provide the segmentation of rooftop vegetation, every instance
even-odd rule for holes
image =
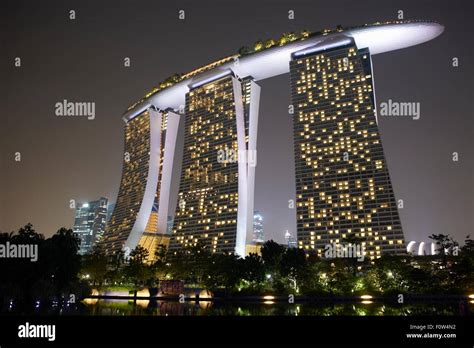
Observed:
[[[243,46],[238,50],[238,54],[227,57],[198,68],[186,74],[180,73],[175,74],[165,79],[156,86],[141,99],[129,106],[127,110],[130,110],[160,91],[173,86],[177,83],[206,71],[214,68],[235,59],[256,53],[275,47],[280,47],[295,41],[304,40],[310,37],[325,35],[335,32],[340,32],[367,27],[391,24],[399,24],[421,22],[430,22],[432,21],[420,20],[406,20],[404,21],[392,21],[378,22],[371,24],[365,24],[361,26],[344,27],[341,25],[337,25],[335,29],[326,29],[316,32],[311,32],[307,30],[303,30],[298,33],[292,32],[284,33],[277,39],[270,38],[265,40],[259,40],[250,46]]]

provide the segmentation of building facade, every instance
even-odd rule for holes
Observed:
[[[112,253],[123,249],[127,253],[139,244],[148,250],[150,259],[153,259],[157,244],[168,240],[163,236],[167,234],[167,219],[169,215],[169,209],[170,189],[175,147],[180,115],[170,110],[164,111],[151,108],[146,110],[125,125],[125,148],[121,182],[119,192],[113,213],[107,226],[102,244],[107,252]]]
[[[366,48],[358,48],[352,39],[343,36],[324,42],[309,49],[293,53],[290,65],[291,91],[294,114],[293,118],[296,183],[297,238],[299,247],[308,250],[314,250],[322,256],[326,245],[334,243],[344,244],[348,240],[357,240],[365,247],[366,253],[371,259],[379,257],[383,253],[403,253],[405,249],[401,224],[377,124],[370,51]]]
[[[108,251],[130,250],[141,244],[153,255],[159,244],[169,244],[169,253],[176,254],[183,248],[202,245],[213,252],[232,253],[243,256],[254,238],[254,194],[260,88],[255,81],[289,73],[292,103],[296,183],[297,247],[322,255],[327,244],[357,242],[362,244],[372,260],[386,253],[403,253],[405,244],[396,203],[377,124],[371,55],[405,48],[432,40],[443,32],[444,26],[430,21],[397,21],[310,33],[306,31],[257,44],[252,48],[221,59],[184,74],[177,74],[162,82],[140,100],[129,107],[122,117],[125,122],[125,157],[117,202],[105,232],[103,244]],[[184,129],[184,149],[176,209],[169,206],[174,154],[180,115]]]
[[[108,223],[109,222],[112,215],[113,211],[115,207],[115,203],[110,203],[112,204],[109,204],[107,208],[107,212],[106,223]]]
[[[108,198],[102,197],[98,200],[86,203],[85,203],[76,208],[75,213],[75,218],[73,230],[80,243],[79,246],[79,254],[83,255],[89,252],[99,242],[100,242],[103,236],[106,224],[107,210],[107,206]]]
[[[213,252],[234,253],[244,256],[247,235],[253,222],[253,191],[255,167],[249,160],[249,152],[256,147],[256,124],[258,117],[258,104],[254,107],[253,103],[258,103],[259,93],[259,87],[251,80],[240,80],[229,70],[223,77],[212,78],[190,85],[190,89],[186,96],[186,110],[184,151],[178,200],[170,246],[170,252],[175,253],[180,249],[200,244]],[[243,92],[248,96],[243,98]]]
[[[285,246],[289,248],[296,248],[298,247],[297,238],[295,238],[287,229],[284,236],[285,240]]]
[[[252,242],[255,243],[264,243],[265,240],[264,235],[263,216],[259,211],[255,211],[253,217],[253,235]]]

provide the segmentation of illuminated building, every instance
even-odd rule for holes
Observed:
[[[297,246],[297,241],[295,237],[293,237],[291,233],[287,230],[286,229],[285,236],[286,246],[289,248],[296,248]]]
[[[246,244],[245,253],[246,256],[251,253],[261,255],[261,249],[265,241],[264,239],[263,222],[263,216],[259,211],[255,211],[253,215],[253,231],[252,238],[250,243]]]
[[[148,251],[148,257],[147,261],[152,262],[156,260],[156,253],[160,245],[168,249],[170,239],[170,235],[168,229],[169,222],[167,220],[166,230],[158,230],[158,221],[159,211],[158,207],[159,197],[159,192],[157,191],[151,213],[144,231],[140,238],[139,245],[144,248]]]
[[[244,256],[247,234],[253,223],[253,198],[254,168],[246,157],[238,158],[240,154],[248,154],[247,150],[256,145],[256,132],[251,132],[256,126],[259,110],[252,108],[252,102],[258,103],[260,87],[250,80],[241,81],[229,70],[215,76],[207,77],[190,85],[190,89],[186,97],[186,109],[184,150],[180,186],[172,236],[169,249],[172,253],[180,249],[200,244],[215,252],[235,253]],[[248,90],[248,98],[243,97],[243,92]],[[225,156],[232,152],[238,156]]]
[[[434,242],[426,243],[422,241],[420,242],[414,241],[410,241],[407,245],[406,250],[408,254],[421,256],[428,255],[435,255],[439,253],[439,249],[438,251],[436,245]],[[429,246],[429,252],[427,249],[426,251],[428,244]]]
[[[174,221],[173,217],[169,216],[168,215],[167,224],[167,232],[165,232],[169,235],[173,234],[172,233],[172,230]]]
[[[255,243],[248,244],[246,245],[245,254],[247,256],[250,254],[254,254],[261,255],[261,249],[263,245],[263,243],[257,242],[253,242]]]
[[[254,211],[253,222],[253,240],[251,240],[255,243],[263,243],[264,241],[263,219],[263,218],[262,214],[258,211]]]
[[[106,223],[108,223],[109,222],[113,211],[115,206],[115,203],[110,203],[112,204],[109,204],[107,208],[107,212]]]
[[[180,116],[171,110],[163,111],[150,108],[125,124],[125,147],[121,182],[117,201],[104,235],[103,246],[110,253],[123,249],[127,252],[135,248],[139,244],[148,249],[150,259],[152,259],[158,243],[166,242],[167,220],[169,213],[169,204],[171,179],[176,139]]]
[[[152,241],[154,234],[166,234],[168,217],[175,213],[169,249],[174,253],[184,247],[202,244],[214,252],[235,253],[242,256],[253,233],[253,207],[256,163],[249,164],[250,155],[256,162],[257,132],[260,88],[255,82],[290,72],[293,104],[297,200],[297,231],[298,247],[321,253],[324,244],[343,242],[347,238],[358,237],[365,245],[369,257],[374,258],[384,253],[401,253],[405,247],[399,218],[376,121],[371,56],[424,43],[440,35],[445,28],[439,24],[427,21],[396,21],[311,33],[305,32],[270,41],[272,45],[255,45],[251,52],[232,55],[184,74],[176,74],[162,82],[143,98],[129,107],[122,117],[125,122],[125,151],[131,158],[124,163],[118,199],[104,238],[104,244],[109,251],[134,248],[140,244],[153,251],[157,244]],[[171,173],[179,116],[170,109],[183,111],[185,138],[179,194],[177,207],[169,207]],[[246,161],[221,161],[219,151],[246,153]],[[163,120],[166,124],[166,144],[162,143]]]
[[[98,200],[86,203],[76,207],[75,214],[75,218],[73,230],[74,234],[78,237],[80,242],[79,249],[79,253],[83,255],[89,252],[94,246],[94,245],[100,241],[103,235],[106,223],[107,207],[107,198],[102,197]]]
[[[295,149],[297,232],[299,248],[314,249],[321,255],[326,245],[334,243],[343,243],[348,237],[357,237],[366,248],[368,257],[375,258],[384,253],[404,253],[405,245],[400,220],[377,125],[370,52],[366,47],[358,48],[353,39],[343,36],[322,42],[314,47],[293,53],[290,68],[292,99],[294,110],[294,143]]]

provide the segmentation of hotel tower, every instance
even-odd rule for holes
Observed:
[[[102,244],[108,252],[114,252],[123,249],[127,254],[139,244],[148,250],[150,260],[153,260],[155,251],[159,244],[168,245],[169,239],[167,232],[167,220],[170,213],[170,191],[177,133],[180,119],[180,115],[172,111],[163,111],[152,108],[144,111],[125,124],[125,147],[121,182],[116,204],[110,220],[107,225]]]
[[[244,256],[248,231],[253,225],[253,177],[255,168],[248,159],[248,145],[256,143],[256,131],[250,135],[249,131],[256,127],[259,109],[250,107],[250,102],[258,104],[259,88],[250,78],[244,81],[240,80],[230,70],[221,76],[192,84],[186,96],[186,109],[184,150],[178,201],[169,251],[174,252],[184,247],[200,244],[215,252],[237,253]],[[238,156],[228,156],[239,153],[246,155],[239,160]]]
[[[444,29],[443,25],[427,21],[397,21],[315,32],[287,33],[279,39],[256,43],[253,47],[240,50],[238,54],[216,61],[185,74],[174,75],[161,83],[125,112],[125,150],[121,183],[116,205],[102,242],[107,251],[130,250],[140,245],[148,249],[151,256],[158,245],[164,244],[173,255],[184,248],[201,245],[213,252],[232,253],[245,257],[245,245],[252,240],[257,137],[260,91],[257,81],[288,73],[290,79],[295,161],[296,195],[297,247],[323,256],[326,245],[356,243],[363,245],[367,256],[373,259],[385,254],[405,253],[405,243],[396,201],[378,128],[371,56],[424,43],[440,35]],[[181,173],[172,173],[179,127],[184,127],[184,143]],[[180,179],[178,197],[171,197],[173,176]],[[167,233],[167,222],[174,214],[174,221],[171,233]],[[177,207],[169,205],[172,198],[177,199]]]
[[[377,125],[371,58],[368,48],[359,49],[351,38],[343,36],[333,38],[307,49],[293,53],[290,65],[291,94],[294,107],[293,125],[295,158],[298,246],[305,249],[315,249],[321,257],[327,244],[348,244],[346,240],[357,241],[364,246],[369,257],[374,258],[381,255],[382,251],[389,253],[402,253],[406,250],[397,207]]]

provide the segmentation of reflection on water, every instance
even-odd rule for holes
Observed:
[[[275,315],[282,316],[330,316],[334,315],[361,316],[397,316],[420,315],[450,315],[469,314],[473,312],[473,304],[466,308],[458,303],[423,303],[399,305],[366,301],[354,303],[350,302],[332,304],[324,303],[305,303],[293,304],[273,302],[267,303],[206,302],[206,301],[181,303],[172,301],[137,300],[136,302],[125,300],[108,300],[86,299],[82,305],[77,307],[77,312],[72,314],[95,315],[111,315],[116,316],[131,315],[176,316],[267,316]]]

